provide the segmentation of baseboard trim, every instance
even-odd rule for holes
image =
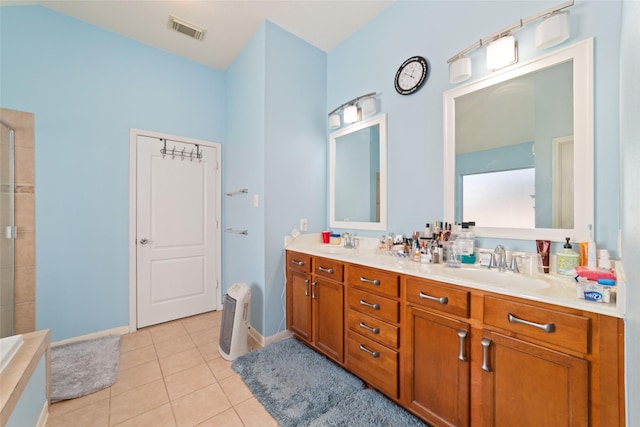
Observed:
[[[129,326],[124,326],[111,329],[88,334],[58,341],[51,343],[51,347],[59,346],[64,344],[98,338],[109,335],[117,334],[121,335],[129,333]]]
[[[48,412],[49,404],[49,403],[46,399],[37,422],[36,427],[45,427],[48,419],[49,411]]]
[[[262,348],[269,344],[281,341],[288,338],[292,336],[291,332],[287,330],[281,331],[273,335],[266,337],[263,336],[254,329],[255,328],[249,327],[249,336],[257,342]]]

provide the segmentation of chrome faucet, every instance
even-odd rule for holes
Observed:
[[[342,233],[341,237],[343,241],[343,246],[344,248],[355,249],[357,248],[357,239],[354,234],[353,236],[351,233],[346,232]]]
[[[491,259],[489,264],[489,268],[495,268],[497,267],[500,272],[504,272],[507,267],[506,255],[506,251],[503,245],[497,245],[494,251],[491,255]]]

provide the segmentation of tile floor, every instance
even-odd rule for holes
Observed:
[[[123,335],[121,339],[120,369],[117,382],[107,389],[76,399],[59,402],[50,406],[47,427],[74,427],[133,426],[137,427],[194,426],[258,426],[262,427],[277,426],[276,422],[253,396],[241,379],[231,368],[231,363],[220,357],[218,350],[218,342],[221,312],[212,312],[141,329],[134,333]]]

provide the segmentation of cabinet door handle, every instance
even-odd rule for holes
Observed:
[[[367,283],[377,286],[381,285],[380,284],[380,280],[377,279],[371,280],[361,276],[360,278],[360,282]]]
[[[302,261],[291,260],[291,263],[295,265],[302,266],[305,264],[305,263],[306,262]]]
[[[482,338],[481,343],[483,352],[483,356],[481,369],[487,372],[491,372],[491,368],[488,364],[489,352],[489,348],[491,343],[491,339],[484,337],[486,338]]]
[[[465,347],[466,349],[465,343],[468,332],[465,330],[459,330],[457,334],[458,334],[460,347],[459,348],[459,352],[458,359],[461,361],[466,361],[468,360],[466,356]]]
[[[371,308],[374,310],[378,310],[380,309],[380,305],[376,303],[374,304],[367,303],[366,301],[361,299],[360,301],[360,305],[366,306]]]
[[[318,270],[322,272],[325,272],[329,274],[333,274],[334,272],[335,271],[331,268],[325,268],[321,266],[318,266]]]
[[[360,328],[366,329],[367,330],[374,334],[379,334],[380,330],[379,328],[373,328],[369,326],[362,322],[359,323]]]
[[[438,302],[443,305],[449,304],[448,303],[448,298],[446,297],[436,297],[425,294],[421,291],[419,293],[419,298],[421,299],[425,299],[434,301]]]
[[[360,344],[359,349],[369,354],[374,358],[378,358],[380,356],[379,352],[372,351],[368,349],[362,344]]]
[[[317,299],[316,293],[315,292],[315,288],[317,284],[317,282],[313,281],[315,282],[311,282],[311,298],[313,299]]]
[[[306,278],[304,282],[305,284],[305,296],[309,296],[309,280],[307,279]]]
[[[555,330],[555,324],[553,323],[542,324],[533,322],[518,318],[510,313],[508,313],[508,321],[511,323],[515,323],[522,324],[534,327],[542,330],[547,333],[553,333]]]

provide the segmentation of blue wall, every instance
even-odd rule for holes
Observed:
[[[2,72],[0,79],[2,107],[35,113],[36,259],[36,325],[38,329],[49,328],[54,341],[129,324],[128,232],[129,226],[129,128],[139,128],[221,142],[225,131],[225,89],[223,73],[164,52],[39,6],[2,6],[0,19]]]

